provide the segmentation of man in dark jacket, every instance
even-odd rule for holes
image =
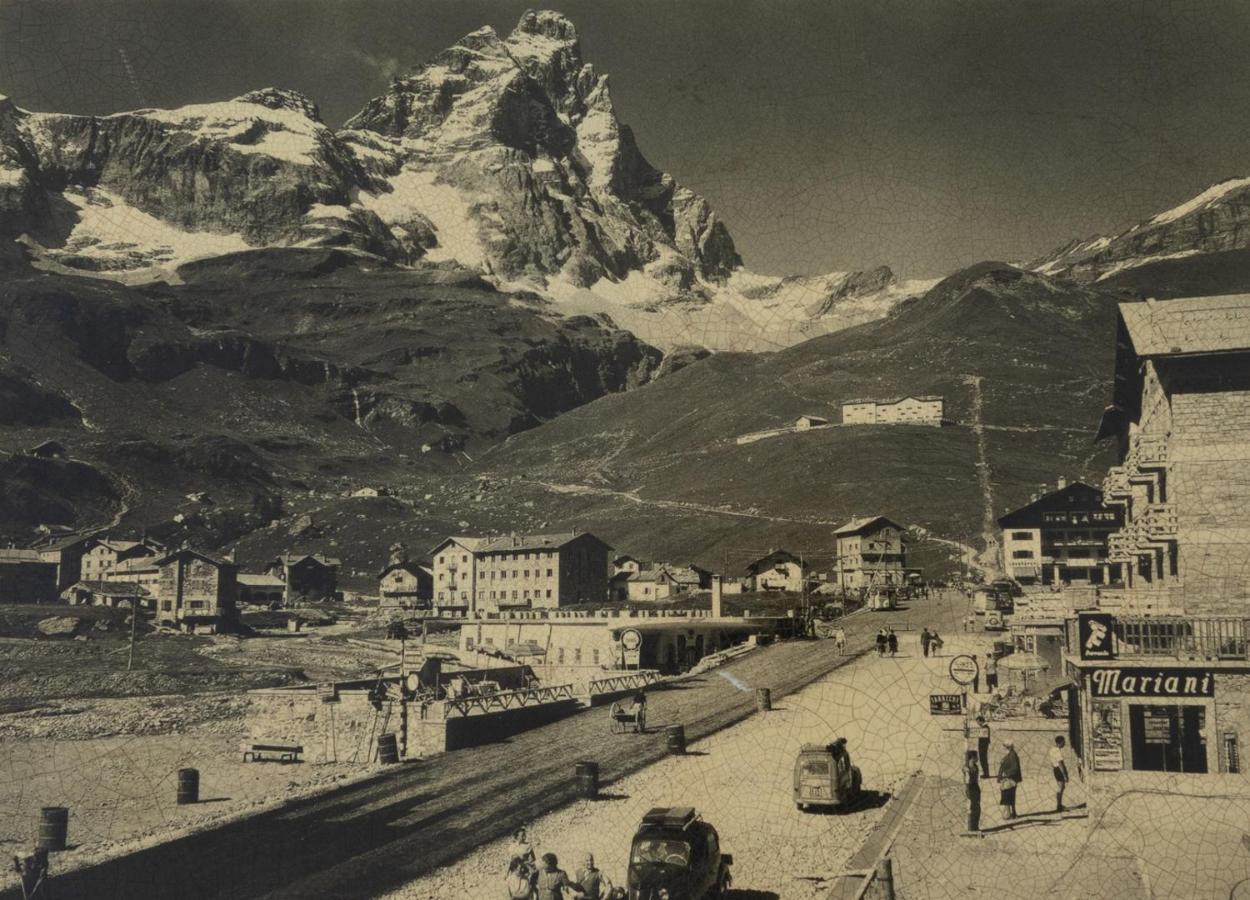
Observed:
[[[1000,803],[1004,811],[1004,818],[1013,819],[1017,817],[1016,804],[1016,794],[1017,788],[1022,779],[1022,773],[1019,758],[1014,748],[1014,742],[1005,742],[1006,752],[1001,760],[997,775],[1000,789]]]
[[[532,876],[535,900],[567,900],[571,897],[584,895],[581,887],[571,880],[566,872],[558,867],[558,859],[554,853],[545,853],[542,857],[542,865]]]
[[[966,796],[969,802],[967,831],[974,833],[979,831],[979,823],[981,811],[981,793],[977,760],[973,754],[966,754],[963,772]]]

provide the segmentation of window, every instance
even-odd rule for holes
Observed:
[[[172,611],[172,601],[166,600],[162,602],[162,611]]]
[[[483,590],[479,590],[478,593],[478,599],[480,600],[484,600],[486,592]]]
[[[440,572],[439,577],[439,582],[443,582],[445,578],[445,574]]]
[[[202,610],[208,607],[206,601],[190,601],[189,605],[190,609],[195,610]]]
[[[440,565],[445,563],[445,556],[440,556],[438,561]]]
[[[558,648],[557,660],[558,664],[564,664],[565,660],[565,648],[562,647]]]
[[[1013,531],[1010,537],[1014,540],[1032,540],[1032,532],[1026,531]]]
[[[552,577],[553,575],[553,569],[549,568],[546,571],[547,577]]]
[[[574,649],[574,664],[580,664],[582,660],[582,649],[578,647]]]
[[[465,639],[465,646],[468,651],[474,649],[474,638],[468,635]]]
[[[600,650],[596,648],[597,649],[592,649],[592,662],[595,666],[600,664]]]
[[[552,597],[552,592],[549,588],[546,591],[546,598],[549,599]]]
[[[462,563],[467,563],[468,559],[467,555],[462,555]]]
[[[530,590],[526,589],[523,593],[523,598],[527,600],[531,599],[530,598]]]
[[[492,637],[486,637],[483,641],[484,645],[489,646],[493,646],[494,642]]]
[[[438,594],[438,599],[441,601],[445,600],[445,591],[439,591]]]
[[[518,597],[518,590],[514,590],[510,593],[512,593],[512,599],[517,601]]]
[[[468,597],[467,592],[465,591],[461,591],[460,594],[460,599],[463,601],[467,601]]]
[[[1032,550],[1015,550],[1012,555],[1014,559],[1032,559],[1034,555]]]
[[[530,571],[529,569],[525,569],[524,571],[523,569],[523,577],[527,579],[530,577]]]

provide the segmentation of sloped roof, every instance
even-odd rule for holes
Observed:
[[[1195,297],[1161,301],[1128,302],[1119,304],[1120,315],[1126,327],[1135,352],[1140,357],[1222,352],[1250,349],[1250,293],[1233,295]]]
[[[607,544],[588,532],[573,532],[568,531],[559,533],[503,535],[486,537],[449,537],[435,547],[430,553],[435,553],[452,541],[460,544],[475,553],[530,551],[558,549],[580,538],[589,537],[607,546]]]
[[[25,549],[2,548],[0,551],[0,564],[44,563],[51,566],[53,564],[44,561],[37,550]]]
[[[285,586],[285,582],[278,577],[266,574],[241,573],[236,576],[236,581],[240,586],[251,587],[265,587],[280,588]]]
[[[1056,509],[1058,499],[1074,493],[1088,494],[1092,497],[1096,495],[1101,506],[1102,492],[1100,488],[1081,481],[1074,481],[1062,488],[1047,492],[1024,506],[1010,511],[996,520],[999,527],[1030,527],[1026,524],[1032,522],[1035,513],[1039,516],[1042,511]]]
[[[146,589],[134,583],[126,582],[91,580],[84,580],[76,583],[66,591],[85,590],[102,596],[119,597],[146,597],[150,594]]]
[[[131,573],[143,570],[151,570],[157,568],[157,561],[154,556],[138,556],[123,561],[117,564],[113,571],[117,573]]]
[[[848,536],[862,533],[879,522],[891,525],[901,531],[904,530],[902,526],[885,516],[880,516],[859,517],[852,520],[834,531],[834,536]]]
[[[185,555],[191,555],[196,556],[219,567],[236,567],[236,563],[223,557],[201,550],[187,547],[171,551],[158,559],[156,564],[161,565]]]
[[[383,568],[378,574],[377,578],[383,578],[389,573],[397,569],[402,569],[414,575],[418,575],[423,572],[427,574],[432,574],[430,567],[426,564],[422,564],[416,561],[407,561],[390,563]]]
[[[294,566],[306,560],[311,559],[324,566],[329,567],[337,567],[342,563],[339,559],[321,555],[322,554],[283,554],[278,557],[278,561],[285,566]]]
[[[800,563],[799,557],[783,549],[778,549],[771,552],[753,562],[746,567],[745,571],[750,574],[756,574],[769,567],[788,562]]]
[[[936,395],[908,395],[898,398],[886,400],[882,400],[867,398],[857,398],[844,401],[842,405],[859,404],[874,404],[880,406],[884,406],[895,405],[909,399],[925,402],[935,402],[944,401],[944,397]]]
[[[55,551],[67,549],[79,544],[84,543],[92,539],[87,537],[72,535],[49,541],[40,544],[32,549],[42,552]]]

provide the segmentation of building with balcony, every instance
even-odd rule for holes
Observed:
[[[1123,512],[1123,526],[1108,538],[1108,559],[1123,566],[1129,601],[1148,598],[1155,609],[1196,613],[1243,612],[1250,601],[1250,294],[1119,304],[1113,402],[1104,415],[1099,437],[1117,439],[1121,462],[1110,470],[1102,486],[1105,503]]]
[[[556,608],[580,603],[607,602],[611,547],[590,533],[572,531],[555,534],[511,535],[488,537],[449,537],[432,550],[434,606],[440,609],[457,609],[471,612],[522,609]]]
[[[854,519],[834,531],[836,558],[834,580],[838,587],[844,590],[879,587],[896,587],[906,584],[904,527],[884,516],[873,516]]]
[[[1055,490],[1032,499],[1030,503],[1000,517],[1002,565],[1007,575],[1023,585],[1089,584],[1108,585],[1122,580],[1121,565],[1109,558],[1109,537],[1123,525],[1122,508],[1106,506],[1103,501],[1103,491],[1086,483],[1060,480]]]

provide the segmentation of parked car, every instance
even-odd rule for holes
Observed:
[[[672,900],[719,900],[725,896],[731,881],[732,856],[721,851],[716,828],[703,821],[693,807],[652,808],[645,814],[633,837],[627,879],[628,897],[632,900],[648,900],[659,895],[662,888]]]
[[[837,807],[853,803],[860,795],[862,788],[862,777],[859,768],[852,764],[846,748],[846,738],[839,738],[830,744],[803,744],[795,761],[793,781],[794,799],[798,810],[805,810],[812,807]]]

